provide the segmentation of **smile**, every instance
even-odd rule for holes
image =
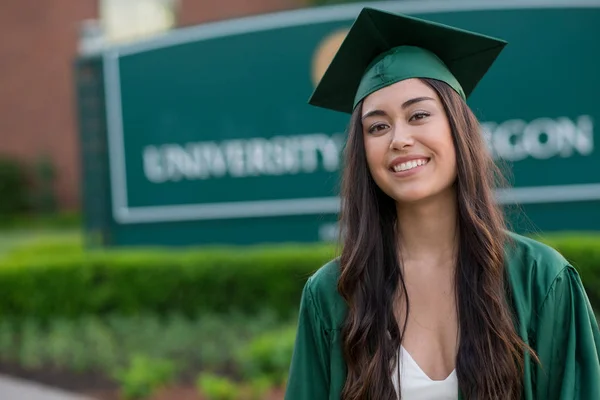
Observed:
[[[425,165],[429,162],[429,159],[416,159],[418,160],[413,160],[398,164],[393,166],[392,169],[395,172],[400,172],[410,170],[416,168],[420,166]]]

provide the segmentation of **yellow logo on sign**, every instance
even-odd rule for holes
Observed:
[[[324,38],[319,45],[313,56],[312,65],[312,81],[315,86],[318,84],[346,36],[349,30],[345,28],[336,31]]]

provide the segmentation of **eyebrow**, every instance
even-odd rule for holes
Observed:
[[[417,103],[430,100],[431,101],[435,101],[432,97],[423,96],[421,97],[413,98],[406,101],[400,106],[403,110]],[[377,109],[368,112],[364,115],[362,116],[361,120],[363,120],[369,117],[374,116],[386,116],[387,114],[386,112],[382,110]]]
[[[405,109],[412,105],[420,102],[429,100],[434,101],[435,101],[433,98],[425,96],[421,97],[419,97],[407,100],[407,101],[402,104],[401,108],[404,109]]]

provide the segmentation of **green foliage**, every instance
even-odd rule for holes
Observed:
[[[0,361],[9,362],[15,362],[18,358],[16,348],[16,339],[17,333],[14,324],[10,321],[7,320],[0,323]]]
[[[0,315],[44,319],[60,317],[77,318],[86,315],[120,315],[153,314],[161,316],[171,313],[178,313],[188,318],[203,314],[238,313],[252,315],[264,309],[273,308],[278,317],[286,317],[296,312],[302,289],[309,275],[335,256],[334,247],[327,245],[301,245],[293,246],[166,249],[155,248],[83,251],[80,238],[67,236],[30,242],[9,251],[0,261]],[[563,234],[540,238],[562,253],[571,261],[580,272],[593,306],[600,310],[600,234]],[[207,350],[207,357],[220,358],[219,350]],[[229,343],[227,337],[228,333],[223,333],[223,343]],[[211,330],[209,320],[204,329]]]
[[[35,162],[33,166],[33,177],[35,183],[30,196],[30,200],[34,213],[44,215],[55,213],[57,210],[57,201],[54,189],[54,183],[56,176],[56,169],[52,160],[48,155],[41,155]]]
[[[220,315],[204,315],[195,319],[189,319],[180,314],[170,314],[164,317],[154,315],[122,316],[113,315],[102,318],[88,316],[72,320],[62,318],[46,322],[32,319],[0,319],[0,362],[15,362],[28,369],[47,367],[60,370],[98,372],[111,376],[126,367],[136,354],[143,354],[154,359],[167,359],[188,370],[205,369],[209,370],[237,372],[235,365],[236,353],[256,336],[274,329],[280,324],[272,312],[265,312],[252,316],[238,314]]]
[[[0,160],[0,192],[2,196],[0,203],[0,220],[6,219],[12,215],[22,213],[26,211],[28,206],[27,193],[27,181],[25,167],[15,160],[2,157]]]
[[[29,229],[42,230],[50,230],[48,229],[61,230],[79,228],[82,222],[80,213],[75,211],[62,211],[49,214],[24,213],[14,214],[0,220],[0,227],[4,229],[17,230]]]
[[[19,221],[26,221],[32,219],[25,216],[30,210],[39,215],[48,215],[57,211],[56,195],[54,189],[54,181],[56,177],[56,172],[52,161],[48,156],[42,155],[31,165],[26,165],[12,158],[0,157],[0,192],[2,196],[0,203],[0,219],[2,226],[14,226]]]
[[[245,377],[251,379],[258,379],[263,377],[277,386],[281,386],[286,381],[289,366],[292,356],[296,334],[296,325],[289,325],[263,334],[257,337],[241,350],[238,356],[238,362],[241,367]]]
[[[14,237],[13,242],[6,251],[5,257],[9,257],[14,262],[34,262],[42,256],[46,258],[62,257],[66,254],[84,253],[81,235],[71,232],[41,232],[37,234],[25,233],[15,234],[15,231],[5,235]]]
[[[253,379],[249,381],[238,383],[229,378],[220,376],[210,373],[203,372],[199,375],[197,379],[196,385],[199,392],[202,396],[209,400],[226,400],[230,399],[241,400],[263,400],[274,386],[270,379],[264,376]]]
[[[196,384],[198,391],[209,400],[238,400],[240,396],[240,390],[235,382],[227,378],[208,373],[203,373],[198,376]]]
[[[197,389],[202,396],[209,400],[227,400],[231,399],[238,400],[263,400],[273,386],[271,380],[264,376],[253,379],[249,381],[238,383],[229,378],[220,376],[210,373],[204,372],[199,375],[196,383]]]
[[[93,372],[117,380],[125,399],[136,399],[151,396],[156,390],[177,379],[194,376],[200,371],[211,371],[244,380],[238,383],[211,375],[203,375],[204,379],[198,379],[198,388],[209,398],[219,399],[262,400],[271,387],[282,386],[282,378],[287,371],[295,329],[290,323],[282,327],[272,313],[264,312],[252,317],[236,314],[216,316],[208,314],[192,321],[179,314],[170,314],[164,317],[150,315],[140,316],[108,316],[104,318],[86,317],[75,320],[59,319],[48,322],[31,319],[0,319],[0,362],[13,362],[26,369],[35,370],[40,368],[77,372]],[[245,354],[244,365],[239,365],[241,354]],[[282,334],[286,339],[278,338]]]
[[[297,247],[193,249],[182,250],[146,249],[84,252],[78,245],[69,241],[62,244],[49,241],[15,249],[0,261],[0,315],[27,316],[46,318],[61,316],[72,318],[84,315],[155,313],[163,315],[169,312],[179,312],[189,316],[205,313],[239,312],[253,314],[266,308],[273,308],[281,316],[288,316],[297,309],[302,288],[309,275],[334,256],[331,247],[317,245]]]
[[[70,321],[62,319],[54,320],[47,324],[30,318],[19,320],[12,320],[5,318],[0,323],[1,342],[0,353],[0,359],[6,361],[16,361],[23,367],[33,369],[48,366],[64,368],[74,371],[103,370],[110,371],[120,363],[117,351],[117,343],[106,325],[96,318],[87,318],[77,321]]]
[[[30,319],[26,319],[21,326],[21,338],[22,344],[19,353],[19,359],[20,363],[23,367],[32,369],[41,367],[43,361],[44,343],[41,339],[42,333],[42,327],[37,321]]]
[[[242,385],[240,391],[241,391],[240,398],[243,400],[263,400],[268,393],[271,388],[275,386],[269,378],[265,376],[261,376],[253,379],[246,383]]]
[[[121,386],[121,390],[122,394],[125,399],[143,399],[152,395],[157,390],[171,382],[175,375],[176,367],[172,361],[168,360],[152,358],[144,355],[134,355],[128,367],[117,372],[115,376]]]
[[[44,342],[46,346],[45,351],[41,352],[45,364],[74,371],[84,371],[96,368],[95,360],[95,356],[106,351],[105,348],[88,347],[86,339],[84,335],[89,333],[91,329],[86,327],[84,321],[78,321],[75,323],[62,319],[51,321],[45,334],[40,334],[39,340]],[[23,341],[20,346],[27,345]],[[98,326],[94,323],[93,327]],[[110,353],[114,352],[111,348]]]

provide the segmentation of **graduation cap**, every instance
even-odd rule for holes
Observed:
[[[439,80],[448,84],[466,100],[475,87],[485,74],[507,43],[500,39],[409,16],[390,13],[370,8],[364,8],[356,19],[342,44],[309,100],[309,104],[337,111],[351,113],[359,102],[372,93],[384,87],[409,78],[427,78]]]

